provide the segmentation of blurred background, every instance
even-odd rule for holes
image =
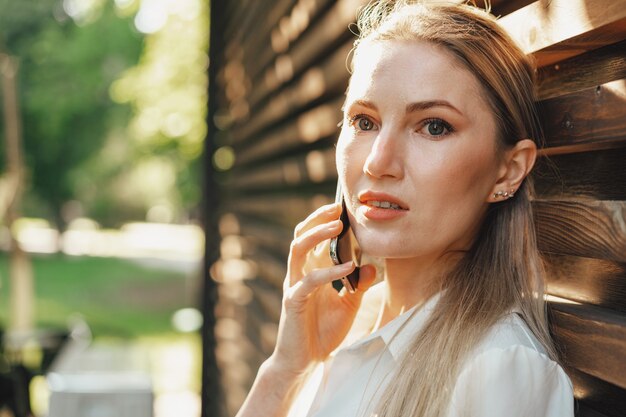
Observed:
[[[199,224],[201,189],[201,157],[206,130],[207,80],[209,25],[208,0],[0,0],[0,236],[0,416],[74,415],[75,393],[93,393],[90,416],[127,415],[113,410],[122,405],[136,416],[153,407],[154,416],[199,416],[201,375],[200,296],[204,235]],[[125,391],[140,394],[125,399]]]
[[[167,417],[233,417],[245,398],[259,366],[273,351],[277,333],[286,260],[294,226],[319,206],[333,200],[336,184],[334,149],[347,81],[346,57],[353,47],[355,11],[369,0],[0,0],[0,417]],[[547,141],[535,172],[538,243],[547,263],[549,294],[567,302],[551,302],[556,340],[566,353],[582,416],[622,416],[626,386],[623,352],[625,317],[624,157],[626,0],[574,1],[491,0],[492,12],[537,62],[538,93]]]

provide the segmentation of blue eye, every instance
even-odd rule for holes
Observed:
[[[445,136],[453,131],[452,127],[448,123],[441,119],[428,119],[423,122],[423,128],[426,128],[428,135],[433,136]]]

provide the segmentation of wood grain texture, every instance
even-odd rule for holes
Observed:
[[[327,193],[311,195],[297,195],[291,194],[267,196],[268,195],[255,196],[248,194],[243,194],[230,200],[224,209],[228,211],[255,218],[261,221],[267,221],[271,224],[276,225],[280,225],[285,228],[293,230],[296,224],[303,220],[316,209],[323,205],[332,203],[333,199],[331,195],[334,187],[331,187]]]
[[[569,368],[574,368],[621,388],[626,388],[626,317],[622,314],[592,306],[550,302],[550,309],[555,337],[563,352],[564,363]]]
[[[574,391],[582,413],[590,413],[588,414],[577,414],[581,416],[595,416],[593,412],[598,413],[602,416],[613,417],[624,417],[623,411],[626,410],[626,390],[576,369],[569,369],[567,372],[574,386]]]
[[[242,173],[233,173],[231,180],[231,184],[239,190],[253,189],[290,186],[311,183],[320,183],[326,181],[336,180],[337,175],[335,165],[335,155],[334,148],[308,151],[304,154],[255,167]]]
[[[623,313],[626,313],[626,264],[607,260],[552,254],[544,254],[544,260],[546,265],[547,281],[547,290],[549,294],[587,304],[591,304]]]
[[[577,256],[610,260],[618,262],[626,262],[626,202],[618,201],[544,201],[538,200],[533,203],[535,215],[539,249],[544,252]]]
[[[563,95],[590,88],[613,81],[626,78],[626,41],[622,41],[580,55],[560,62],[554,65],[544,67],[539,69],[537,86],[539,99],[542,100]]]
[[[616,149],[591,151],[582,153],[562,154],[538,159],[536,166],[532,173],[537,199],[576,200],[626,200],[626,170],[623,165],[626,160],[626,147]]]
[[[344,98],[339,96],[321,104],[308,111],[290,119],[282,125],[274,125],[272,129],[261,135],[253,135],[254,141],[250,143],[238,144],[233,144],[236,154],[236,168],[248,164],[279,155],[288,151],[328,138],[336,136],[338,131],[337,124],[342,120],[341,108]]]
[[[514,12],[500,19],[500,23],[518,42],[526,53],[533,54],[537,59],[539,66],[547,65],[626,38],[626,0],[616,0],[603,2],[584,0],[552,0],[548,1],[537,1]]]
[[[259,64],[248,68],[256,86],[266,82],[274,90],[279,88],[284,83],[290,81],[293,76],[298,74],[338,46],[347,41],[353,36],[348,29],[349,24],[355,20],[357,8],[363,4],[364,0],[338,0],[332,7],[328,9],[315,25],[306,31],[290,51],[276,56],[272,64],[268,65]],[[253,109],[266,98],[265,93],[255,91],[250,96],[249,101],[250,105]],[[281,73],[281,67],[289,66],[289,76],[285,77]]]
[[[609,417],[605,414],[603,414],[587,406],[585,402],[581,403],[579,401],[577,409],[575,411],[575,416],[578,417]]]
[[[587,144],[605,144],[610,142],[616,147],[626,147],[626,79],[621,79],[555,98],[547,99],[539,103],[542,122],[546,139],[546,145],[548,149],[543,150],[543,154],[554,154],[558,152],[558,147],[565,147],[571,149],[572,145]]]
[[[238,143],[246,141],[253,135],[257,136],[262,133],[264,128],[277,123],[297,113],[301,112],[303,108],[308,107],[322,96],[339,95],[345,90],[349,75],[345,65],[346,58],[351,48],[351,43],[346,43],[322,61],[311,67],[296,80],[285,89],[274,92],[271,98],[258,109],[252,109],[252,117],[244,123],[234,128],[231,133],[232,143]],[[266,86],[262,85],[257,88],[263,90]]]

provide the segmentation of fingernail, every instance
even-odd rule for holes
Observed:
[[[353,268],[353,261],[351,261],[341,264],[340,265],[341,268],[344,269],[349,269]]]
[[[341,225],[341,221],[339,220],[335,220],[330,223],[330,228],[334,229],[339,227]]]

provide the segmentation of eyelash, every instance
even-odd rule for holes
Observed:
[[[364,114],[357,114],[349,118],[349,125],[353,127],[357,121],[363,118],[369,120],[372,124],[376,125],[375,124],[368,115]]]
[[[430,124],[433,123],[437,123],[442,125],[446,131],[445,133],[438,135],[431,135],[429,136],[437,137],[442,136],[446,136],[454,132],[454,129],[449,123],[442,119],[438,118],[430,118],[421,122],[421,128],[420,130],[426,127]]]
[[[421,121],[421,126],[419,130],[420,131],[427,126],[432,123],[437,123],[442,125],[446,131],[446,132],[439,135],[429,135],[435,137],[444,136],[448,135],[453,132],[454,132],[454,128],[450,124],[444,120],[440,118],[429,118]],[[357,114],[349,118],[349,125],[354,127],[357,122],[362,118],[368,119],[374,126],[375,124],[368,115],[364,114]]]

